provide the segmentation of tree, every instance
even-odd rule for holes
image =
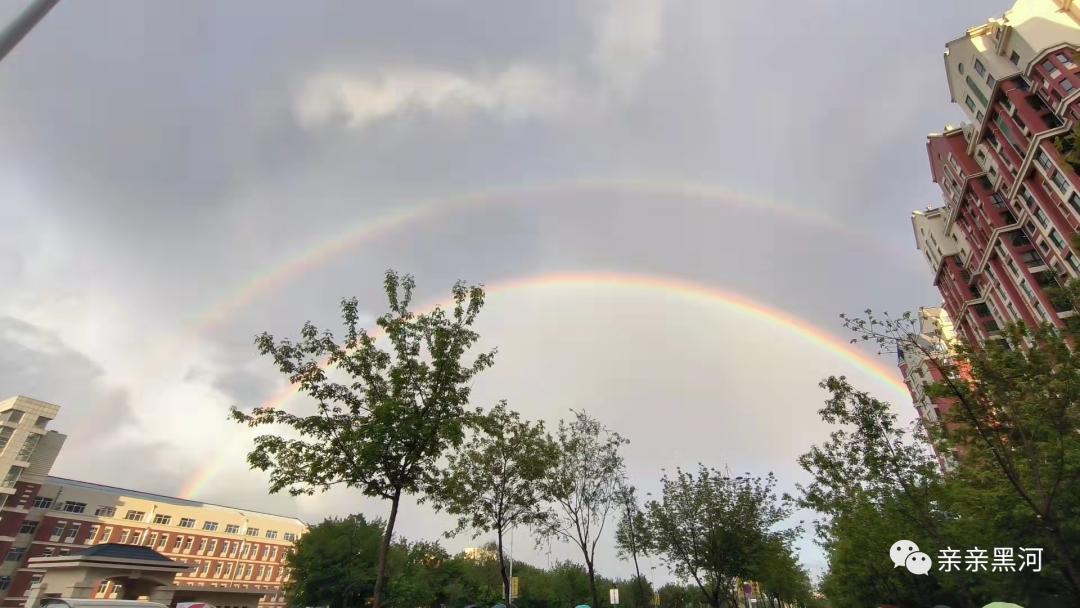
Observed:
[[[373,591],[383,525],[379,520],[368,522],[361,514],[341,519],[329,519],[310,528],[286,555],[285,562],[292,574],[285,590],[290,605],[303,606],[327,606],[331,608],[350,608],[363,604]]]
[[[618,490],[618,498],[621,510],[620,519],[616,529],[616,547],[620,556],[623,560],[628,556],[632,559],[635,571],[635,584],[637,591],[635,598],[639,607],[649,606],[652,599],[646,591],[648,585],[640,571],[638,555],[648,555],[648,535],[644,522],[644,518],[637,500],[635,487],[624,482],[620,486]]]
[[[624,475],[624,464],[618,448],[629,442],[583,412],[574,412],[575,418],[570,422],[560,421],[557,440],[559,456],[544,485],[545,494],[554,501],[555,513],[543,532],[546,536],[559,538],[577,546],[582,552],[589,581],[593,608],[600,606],[596,582],[595,561],[596,547],[612,509],[618,508],[618,487]]]
[[[266,332],[256,338],[259,353],[271,356],[279,370],[316,402],[315,412],[304,416],[268,407],[256,407],[249,415],[233,407],[232,418],[248,426],[281,425],[291,428],[298,438],[287,438],[277,434],[258,436],[247,460],[252,468],[270,472],[270,492],[286,490],[292,495],[311,494],[339,485],[360,489],[363,494],[391,501],[380,549],[373,595],[373,608],[380,608],[393,532],[402,496],[420,492],[434,474],[440,457],[463,441],[471,379],[493,363],[494,351],[480,353],[469,364],[461,362],[478,338],[472,327],[484,301],[483,288],[458,282],[452,288],[453,306],[449,312],[440,307],[425,315],[409,311],[415,280],[388,270],[384,283],[390,310],[376,321],[390,347],[389,352],[376,345],[376,338],[360,327],[357,299],[345,299],[341,305],[346,335],[340,345],[330,332],[321,332],[309,322],[302,327],[299,341],[277,340]],[[326,369],[334,369],[349,378],[343,382],[332,380]]]
[[[545,507],[546,499],[543,483],[559,455],[553,440],[545,431],[543,423],[523,421],[518,413],[508,410],[505,402],[501,402],[488,413],[476,419],[476,431],[462,450],[449,455],[446,467],[436,479],[430,491],[436,507],[458,517],[456,528],[448,534],[455,535],[471,527],[475,532],[474,537],[484,532],[494,532],[502,582],[504,600],[510,605],[511,585],[503,543],[505,534],[516,526],[543,527],[550,519],[550,511]]]
[[[772,543],[785,542],[794,536],[795,531],[774,529],[790,514],[790,507],[774,493],[776,479],[771,473],[764,478],[748,476],[732,477],[699,464],[697,475],[678,469],[674,477],[662,476],[662,499],[649,501],[645,506],[652,548],[680,579],[691,581],[709,605],[715,608],[738,606],[737,579],[754,579]]]
[[[868,310],[865,318],[846,318],[846,324],[864,341],[872,341],[887,350],[917,349],[942,376],[928,391],[931,396],[949,399],[952,404],[945,416],[941,436],[942,447],[959,455],[957,473],[949,482],[954,485],[972,484],[983,492],[995,493],[1004,488],[1015,498],[1017,506],[1027,514],[1028,527],[1044,542],[1055,558],[1048,574],[1057,575],[1075,603],[1080,602],[1080,530],[1075,521],[1080,510],[1080,351],[1074,347],[1080,335],[1072,323],[1061,330],[1047,323],[1032,327],[1016,323],[1006,326],[998,338],[978,346],[957,342],[948,352],[934,351],[912,337],[915,322],[909,313],[898,319],[877,318]],[[1077,309],[1080,285],[1076,281],[1059,290],[1057,301]]]
[[[784,604],[804,604],[810,601],[812,593],[810,578],[808,574],[799,563],[791,547],[783,542],[776,541],[769,544],[764,557],[759,566],[756,578],[760,585],[764,594],[774,608],[782,608]]]

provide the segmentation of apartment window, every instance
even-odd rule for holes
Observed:
[[[1050,239],[1054,242],[1057,247],[1063,249],[1065,248],[1066,244],[1064,240],[1061,236],[1055,229],[1051,229],[1048,234]]]
[[[140,522],[144,520],[146,513],[142,511],[132,510],[127,510],[124,517],[125,520],[136,521]]]
[[[285,541],[294,542],[296,539],[296,534],[288,532],[284,533],[283,537]]]
[[[235,557],[239,554],[239,550],[241,545],[241,541],[233,541],[230,553],[231,556]]]
[[[993,75],[989,74],[987,74],[986,78],[986,82],[988,86],[989,86],[991,90],[995,87],[996,83],[996,80]]]
[[[158,545],[158,549],[164,550],[168,543],[169,538],[169,534],[162,534],[161,538]]]
[[[84,513],[88,503],[69,501],[64,503],[62,509],[64,512],[75,513]]]
[[[185,538],[182,536],[177,536],[173,548],[174,551],[178,551],[181,547]]]
[[[239,525],[230,524],[225,527],[225,532],[229,534],[239,534]]]
[[[107,580],[102,580],[98,588],[97,594],[103,595],[107,592],[109,581]]]
[[[1049,220],[1042,208],[1035,208],[1035,217],[1044,228],[1048,226]]]
[[[12,580],[11,576],[0,576],[0,591],[7,590],[10,586]]]
[[[1064,193],[1067,189],[1067,185],[1068,183],[1064,175],[1059,171],[1055,171],[1051,178],[1058,190]]]
[[[278,553],[278,549],[276,546],[272,548],[271,555],[270,559],[273,561],[277,560]]]
[[[14,487],[16,483],[25,469],[24,467],[12,466],[3,480],[0,484],[0,486],[7,487]]]
[[[268,558],[269,554],[270,547],[268,546],[263,546],[261,557],[261,559],[265,560]]]
[[[217,544],[217,539],[211,539],[210,542],[209,547],[209,551],[212,555],[216,550]]]
[[[100,526],[95,524],[89,528],[87,537],[85,541],[86,544],[91,544],[99,532]]]
[[[16,424],[22,420],[24,412],[17,410],[10,410],[7,420],[11,423]]]
[[[247,564],[245,577],[249,579],[252,575],[254,568],[253,564]]]
[[[131,544],[139,545],[142,538],[142,531],[137,531],[132,535]]]
[[[251,536],[258,536],[260,532],[260,529],[256,528],[247,528],[246,531],[246,535]]]
[[[1060,74],[1060,70],[1050,61],[1045,61],[1042,65],[1043,68],[1048,74],[1051,78],[1057,78]]]
[[[965,96],[965,104],[972,112],[976,112],[977,108],[975,103],[972,98],[968,95],[969,96]]]
[[[130,530],[125,529],[121,533],[119,539],[119,544],[127,544],[130,537]]]
[[[60,523],[55,526],[54,530],[51,535],[50,538],[54,540],[60,538],[64,533],[66,527],[66,523]]]
[[[159,536],[158,533],[151,533],[147,538],[147,546],[152,547],[150,548],[157,546]]]
[[[1035,157],[1036,161],[1048,172],[1052,169],[1052,162],[1048,155],[1043,150],[1039,150]]]
[[[241,556],[244,560],[248,558],[251,551],[252,547],[251,545],[245,544],[242,551]]]
[[[231,545],[231,541],[227,540],[223,541],[222,551],[222,555],[226,555],[229,553]]]
[[[215,568],[214,576],[217,577],[221,577],[223,568],[223,562],[217,562]]]
[[[179,527],[186,528],[194,528],[196,523],[195,519],[191,518],[181,518],[179,522]]]
[[[40,434],[33,433],[33,434],[28,435],[15,459],[24,461],[29,460],[41,437]]]
[[[209,521],[205,521],[202,529],[206,531],[218,531],[218,522]]]
[[[0,427],[0,450],[3,450],[6,446],[10,439],[13,434],[14,430],[9,427]]]
[[[265,536],[269,539],[276,539],[278,536],[278,531],[272,530],[267,530]]]
[[[72,543],[74,542],[81,527],[81,523],[73,523],[68,529],[64,542]]]
[[[98,506],[95,512],[95,516],[106,517],[114,517],[116,513],[116,507],[112,506]]]
[[[210,561],[207,561],[202,564],[201,570],[201,574],[204,576],[208,574],[210,565]]]
[[[1020,57],[1018,53],[1014,50],[1009,57],[1009,61],[1015,65],[1018,66],[1020,61]]]
[[[233,565],[230,561],[230,563],[226,563],[225,566],[224,576],[227,577],[231,575],[233,570]]]
[[[34,534],[40,522],[34,521],[24,521],[19,531],[20,534]]]
[[[1065,257],[1066,263],[1072,268],[1075,273],[1080,274],[1080,260],[1074,255],[1072,253],[1068,253]]]
[[[50,557],[54,556],[56,548],[51,546],[43,548],[42,555],[44,557]]]
[[[194,537],[187,537],[184,542],[183,549],[186,552],[190,551],[192,547],[193,543]]]
[[[12,547],[8,552],[5,557],[5,561],[13,562],[17,562],[21,561],[25,553],[26,549],[18,547]]]
[[[978,75],[981,76],[985,75],[985,68],[979,59],[976,59],[973,66]]]
[[[1075,90],[1076,86],[1072,83],[1070,79],[1066,78],[1061,83],[1063,90],[1068,94]]]
[[[272,579],[274,574],[274,566],[267,566],[267,570],[266,577],[268,579]]]
[[[201,553],[205,552],[205,551],[207,544],[207,539],[203,538],[201,538],[199,543],[198,552]]]
[[[1057,53],[1055,56],[1059,62],[1069,68],[1075,68],[1076,64],[1066,55],[1063,53]]]
[[[171,516],[162,514],[156,514],[153,519],[153,523],[158,524],[165,525],[169,525],[171,521]]]
[[[264,577],[265,573],[265,567],[265,566],[261,565],[261,564],[257,566],[256,571],[256,576],[258,579],[262,579]]]
[[[109,542],[113,532],[113,528],[111,526],[105,528],[102,537],[100,541],[101,543],[105,543]]]

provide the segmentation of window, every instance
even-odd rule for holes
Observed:
[[[95,516],[106,517],[114,517],[116,513],[116,508],[113,506],[98,506],[95,512]]]
[[[45,428],[51,419],[45,416],[38,416],[33,425],[37,428]]]
[[[99,532],[100,526],[95,524],[89,528],[87,537],[85,541],[86,544],[91,544]]]
[[[215,566],[215,570],[214,575],[216,577],[220,577],[222,574],[223,566],[223,562],[217,562]]]
[[[260,532],[260,529],[256,528],[247,528],[245,533],[249,536],[258,536]]]
[[[211,539],[210,542],[209,547],[209,551],[212,555],[216,550],[217,544],[217,539]]]
[[[84,513],[87,507],[87,503],[69,501],[64,503],[62,510],[65,512],[74,513]]]
[[[112,535],[113,529],[111,526],[105,528],[102,538],[99,542],[104,543],[108,543]]]
[[[21,561],[25,553],[26,548],[12,547],[8,552],[5,557],[5,561],[13,562],[17,562]]]
[[[1075,273],[1080,274],[1080,260],[1076,256],[1071,253],[1068,253],[1065,258],[1067,264],[1072,268]]]
[[[278,531],[272,530],[267,530],[265,536],[269,539],[276,539],[278,535]]]
[[[1058,190],[1064,193],[1066,191],[1068,182],[1063,174],[1059,171],[1055,171],[1051,178]]]
[[[156,546],[158,541],[158,537],[159,537],[158,533],[150,533],[147,539],[146,545],[152,548]]]
[[[965,105],[973,112],[977,111],[976,105],[970,96],[965,96]]]
[[[11,576],[0,576],[0,591],[6,590],[10,587],[11,581]]]
[[[1035,159],[1043,168],[1045,170],[1049,172],[1052,168],[1053,165],[1051,160],[1047,154],[1043,150],[1039,150],[1036,155]]]
[[[121,533],[119,539],[119,544],[127,544],[130,537],[130,530],[125,529]]]
[[[253,564],[247,564],[245,577],[250,578],[253,572],[254,568]]]
[[[1042,208],[1035,208],[1035,214],[1036,218],[1039,222],[1044,228],[1048,226],[1049,220]]]
[[[1048,73],[1051,78],[1057,78],[1060,74],[1060,70],[1050,61],[1046,61],[1042,64],[1042,68]]]
[[[264,578],[265,572],[265,566],[261,565],[257,565],[256,572],[256,577],[260,579]]]
[[[0,486],[7,487],[14,487],[16,483],[25,469],[24,467],[12,466],[3,480],[0,484]]]
[[[1055,229],[1051,229],[1048,234],[1050,238],[1055,244],[1059,248],[1064,249],[1066,245],[1065,241],[1061,236]]]
[[[218,522],[209,521],[205,521],[202,529],[206,531],[218,531]]]
[[[101,595],[106,593],[108,588],[109,580],[102,580],[98,588],[97,594]]]
[[[186,528],[195,528],[195,519],[189,518],[181,518],[179,522],[179,527]]]
[[[207,544],[207,539],[203,538],[201,538],[199,543],[198,552],[201,553],[205,552],[205,551]]]
[[[229,534],[239,534],[239,525],[230,524],[225,527],[225,532]]]
[[[231,575],[233,570],[233,564],[230,562],[225,564],[225,568],[224,575],[225,576],[227,577]]]
[[[1013,63],[1014,65],[1018,66],[1020,61],[1020,57],[1018,53],[1014,51],[1013,51],[1009,57],[1009,61]]]
[[[74,542],[81,527],[81,523],[73,523],[68,529],[64,542],[72,543]]]
[[[63,536],[66,527],[66,523],[60,523],[55,526],[53,531],[51,535],[51,539],[57,539]]]
[[[36,573],[31,576],[30,580],[30,584],[33,585],[40,583],[42,580],[44,575],[39,573]]]
[[[283,537],[285,541],[294,542],[296,539],[296,534],[292,533],[286,532]]]
[[[39,522],[35,521],[24,521],[19,531],[20,534],[34,534],[38,526]]]
[[[1076,86],[1067,78],[1061,82],[1062,89],[1068,94],[1075,90]]]
[[[206,575],[208,574],[210,565],[210,561],[207,561],[202,564],[201,570],[201,574],[205,576]]]
[[[55,553],[55,547],[50,546],[43,548],[42,555],[44,557],[52,557]]]
[[[169,538],[169,534],[162,534],[161,538],[158,545],[158,550],[164,550],[168,543]]]
[[[23,418],[24,412],[17,410],[11,410],[6,420],[11,423],[16,424]]]
[[[146,513],[142,511],[132,510],[127,510],[124,517],[125,520],[136,521],[140,522],[144,520]]]
[[[173,550],[176,551],[180,549],[183,543],[184,537],[182,536],[177,536],[175,542],[173,546]]]
[[[186,537],[185,542],[184,540],[183,550],[186,552],[190,551],[193,545],[194,537]]]
[[[988,74],[986,77],[986,82],[988,86],[992,89],[993,89],[996,84],[996,80],[993,76],[993,75]]]
[[[272,548],[271,555],[270,559],[273,561],[277,561],[278,551],[278,546],[277,548],[276,546]]]
[[[252,546],[247,544],[243,544],[243,549],[241,553],[241,557],[244,559],[248,558],[252,548]]]
[[[132,535],[131,544],[136,545],[140,544],[142,537],[142,531],[137,531]]]
[[[171,521],[171,516],[162,514],[156,514],[153,519],[153,523],[158,524],[165,525],[169,525]]]
[[[1063,53],[1057,53],[1055,56],[1059,62],[1069,68],[1073,68],[1077,66],[1068,56]]]
[[[979,59],[976,59],[973,66],[978,75],[981,76],[985,75],[985,68]]]
[[[41,437],[40,434],[33,433],[28,436],[19,451],[15,459],[24,461],[29,460]]]
[[[13,434],[14,430],[9,427],[0,427],[0,450],[3,450],[6,446],[10,439]]]
[[[269,557],[269,553],[270,547],[268,546],[263,546],[261,557],[261,559],[265,560]]]

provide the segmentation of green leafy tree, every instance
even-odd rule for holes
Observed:
[[[330,332],[321,332],[309,322],[302,327],[299,341],[278,340],[265,332],[255,340],[260,353],[271,356],[278,369],[316,403],[314,414],[297,414],[267,407],[256,408],[248,414],[233,408],[233,419],[249,426],[280,425],[292,429],[294,438],[275,434],[258,436],[247,460],[253,468],[270,472],[270,492],[288,490],[292,495],[311,494],[339,485],[360,489],[363,494],[390,501],[390,511],[382,539],[373,594],[373,608],[380,608],[387,574],[387,561],[402,496],[419,493],[435,473],[441,456],[463,441],[471,380],[493,363],[494,351],[481,353],[468,363],[462,361],[479,338],[472,327],[485,299],[482,287],[456,283],[452,289],[453,305],[449,312],[441,307],[422,315],[409,310],[415,283],[412,277],[387,271],[384,284],[390,310],[376,321],[391,349],[380,349],[375,338],[359,326],[358,300],[349,298],[341,303],[346,338],[339,344]]]
[[[785,605],[805,605],[812,599],[812,585],[808,574],[799,563],[791,547],[786,543],[778,541],[769,544],[763,558],[758,566],[756,578],[759,583],[763,593],[773,607],[781,608]]]
[[[446,468],[436,479],[430,492],[436,507],[458,517],[456,528],[448,534],[455,535],[467,529],[475,530],[474,536],[492,531],[495,535],[504,599],[510,605],[511,584],[504,547],[504,536],[515,527],[544,527],[551,519],[543,484],[558,458],[558,451],[552,438],[546,433],[542,422],[532,423],[522,420],[519,414],[508,409],[505,402],[501,402],[489,412],[476,418],[476,431],[461,450],[448,456]]]
[[[774,491],[776,480],[771,473],[764,478],[748,476],[731,477],[701,464],[696,474],[679,469],[674,477],[662,476],[662,499],[649,501],[645,506],[651,546],[677,576],[694,584],[706,602],[714,608],[738,605],[737,581],[754,579],[772,543],[785,542],[795,534],[795,530],[776,530],[777,526],[790,515],[790,508]]]
[[[376,568],[384,523],[377,520],[369,522],[360,514],[342,519],[330,519],[312,527],[296,543],[286,555],[285,564],[292,574],[285,590],[290,605],[303,606],[327,606],[331,608],[351,608],[362,605],[374,590]]]
[[[952,405],[946,413],[940,440],[943,447],[957,454],[957,470],[949,485],[992,494],[1010,493],[1014,499],[1005,502],[1027,513],[1024,528],[1036,534],[1026,544],[1042,541],[1052,557],[1046,575],[1057,578],[1074,603],[1080,604],[1080,456],[1080,353],[1074,346],[1080,336],[1071,325],[1061,330],[1045,323],[1031,328],[1020,323],[1006,326],[999,337],[977,348],[959,341],[948,351],[933,350],[913,338],[915,322],[909,313],[899,319],[877,318],[868,310],[866,318],[847,319],[848,326],[865,341],[873,341],[887,349],[917,349],[942,376],[928,391],[932,396],[949,400]],[[1075,282],[1063,287],[1059,296],[1075,308],[1080,289]]]
[[[650,604],[652,600],[651,594],[645,588],[652,588],[641,574],[639,563],[639,555],[647,555],[649,538],[645,525],[645,520],[636,495],[636,490],[634,486],[623,483],[618,490],[618,498],[620,506],[620,517],[615,536],[617,552],[622,559],[631,558],[633,563],[635,572],[634,582],[636,589],[634,596],[634,602],[628,605],[643,607]]]
[[[593,608],[601,606],[596,580],[595,561],[596,548],[611,512],[619,507],[619,485],[624,476],[624,463],[618,449],[629,442],[584,412],[574,412],[575,418],[570,422],[560,421],[557,440],[559,456],[544,484],[544,492],[554,503],[554,515],[542,531],[544,535],[561,539],[574,545],[582,552],[588,577]]]

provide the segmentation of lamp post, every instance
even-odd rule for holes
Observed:
[[[35,0],[26,7],[9,25],[0,32],[0,60],[2,60],[60,0]]]

